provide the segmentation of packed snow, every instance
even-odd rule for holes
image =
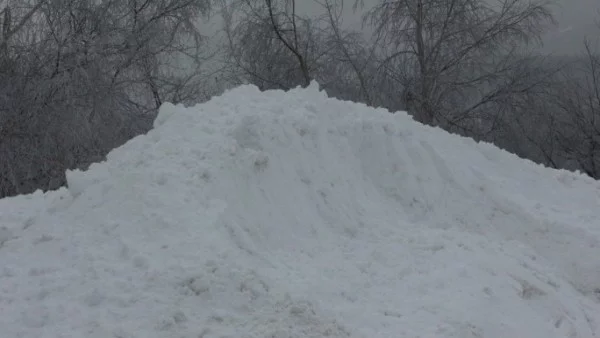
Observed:
[[[331,99],[314,84],[303,90],[261,92],[253,86],[241,86],[194,108],[164,104],[155,122],[155,128],[110,153],[106,162],[92,165],[88,171],[67,172],[68,189],[0,200],[0,337],[225,338],[386,337],[535,338],[600,336],[600,184],[583,175],[544,168],[493,147],[416,123],[407,115]]]

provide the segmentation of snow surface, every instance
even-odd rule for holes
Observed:
[[[329,98],[314,85],[304,90],[259,92],[254,86],[239,87],[194,108],[164,104],[152,130],[110,153],[106,162],[93,165],[88,172],[68,172],[68,189],[0,200],[0,337],[23,337],[174,337],[178,338],[255,337],[301,338],[308,337],[508,337],[512,338],[597,337],[600,333],[600,184],[586,176],[543,168],[492,147],[418,124],[403,112],[395,114]]]

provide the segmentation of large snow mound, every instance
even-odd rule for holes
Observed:
[[[600,335],[600,184],[581,175],[543,168],[493,147],[418,124],[403,112],[395,114],[329,98],[314,85],[306,89],[260,92],[253,86],[242,86],[204,104],[189,108],[164,104],[152,130],[110,153],[106,162],[93,165],[87,172],[68,172],[68,189],[0,200],[0,337],[121,337],[125,338],[310,337],[525,337],[594,337]]]

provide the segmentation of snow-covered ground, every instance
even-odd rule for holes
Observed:
[[[535,338],[600,336],[600,184],[585,176],[543,168],[492,147],[415,123],[404,113],[391,114],[362,105],[330,99],[314,85],[304,90],[260,92],[252,86],[240,87],[197,107],[163,106],[152,131],[111,152],[106,162],[94,165],[87,172],[68,172],[69,189],[0,200],[0,337],[184,338],[251,337],[303,338],[308,337],[482,337]]]

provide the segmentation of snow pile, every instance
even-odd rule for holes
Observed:
[[[111,152],[106,162],[94,165],[87,172],[68,172],[68,189],[0,200],[0,330],[2,337],[183,337],[187,338],[248,337],[302,338],[307,337],[527,337],[594,337],[600,334],[600,184],[584,176],[542,168],[494,148],[415,123],[404,113],[394,114],[328,98],[313,85],[305,90],[259,92],[256,88],[245,85],[192,109],[164,104],[152,131]]]

